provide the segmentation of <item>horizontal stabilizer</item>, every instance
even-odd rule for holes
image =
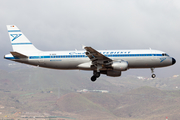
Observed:
[[[28,56],[22,54],[17,52],[10,52],[14,57],[23,58],[28,58]]]

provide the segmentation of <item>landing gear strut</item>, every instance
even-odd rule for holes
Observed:
[[[93,72],[93,77],[92,75],[91,80],[92,82],[96,81],[97,78],[100,77],[100,72],[94,71]]]
[[[151,68],[152,76],[150,77],[155,78],[156,76],[154,73],[154,68]]]

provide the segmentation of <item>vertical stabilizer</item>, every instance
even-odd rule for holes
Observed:
[[[37,52],[39,51],[26,37],[21,31],[22,30],[20,30],[14,25],[7,25],[7,27],[9,35],[13,50],[14,51],[22,53],[23,52]]]

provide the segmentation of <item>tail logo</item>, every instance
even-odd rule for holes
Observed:
[[[9,34],[13,37],[12,41],[13,41],[22,35],[23,34]]]

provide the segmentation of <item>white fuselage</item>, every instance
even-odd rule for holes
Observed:
[[[29,56],[30,57],[26,58],[17,59],[10,54],[6,55],[5,58],[11,60],[23,63],[44,67],[56,69],[77,69],[90,70],[94,69],[90,67],[91,65],[91,60],[86,56],[85,51],[46,51],[48,52],[29,53],[22,53]],[[167,66],[172,65],[172,57],[167,56],[169,55],[164,56],[162,51],[156,50],[147,49],[145,50],[98,50],[100,53],[110,58],[114,61],[123,60],[128,62],[128,68],[150,68],[163,67]],[[84,64],[85,62],[86,64],[81,66],[81,64]]]

